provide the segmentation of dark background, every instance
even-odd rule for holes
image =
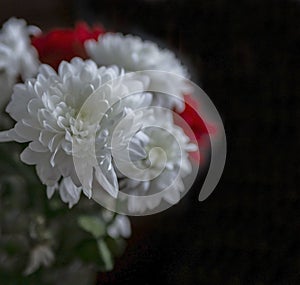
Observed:
[[[180,0],[151,0],[145,1],[104,0],[51,1],[29,0],[22,2],[15,0],[6,1],[0,0],[0,20],[1,24],[11,16],[23,17],[31,24],[36,24],[44,30],[60,26],[65,27],[73,26],[76,20],[83,19],[89,22],[102,22],[108,30],[137,34],[160,42],[173,49],[191,68],[194,80],[206,91],[218,109],[224,122],[228,144],[228,155],[225,169],[221,181],[212,195],[201,204],[197,200],[202,181],[201,175],[194,187],[180,203],[167,211],[153,216],[132,218],[133,235],[123,256],[118,259],[113,272],[99,275],[99,284],[194,284],[300,284],[299,231],[299,151],[299,90],[300,1],[256,0],[245,1],[213,0],[186,1]]]

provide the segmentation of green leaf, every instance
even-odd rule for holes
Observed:
[[[94,216],[80,216],[78,219],[78,223],[80,227],[91,234],[97,239],[105,235],[106,231],[104,222],[99,218]]]
[[[113,269],[113,261],[111,253],[107,245],[103,239],[99,239],[97,240],[98,250],[104,265],[104,270],[109,271]]]
[[[75,252],[75,257],[72,258],[80,257],[78,258],[82,259],[80,260],[86,263],[91,263],[99,265],[97,266],[101,266],[104,264],[103,263],[99,258],[98,248],[96,239],[91,239],[87,240],[84,240],[80,242],[77,246],[73,247]]]
[[[106,237],[105,239],[108,247],[109,247],[110,250],[112,255],[115,257],[121,256],[123,253],[126,247],[126,243],[124,239],[120,238],[116,238]]]

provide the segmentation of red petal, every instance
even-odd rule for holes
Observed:
[[[42,63],[47,63],[56,69],[62,60],[70,61],[72,58],[77,56],[86,59],[87,57],[84,47],[84,42],[89,39],[96,39],[102,34],[106,32],[100,25],[96,26],[91,29],[85,22],[79,22],[74,29],[56,29],[52,30],[45,34],[40,35],[32,38],[32,42],[33,46],[38,50],[39,58]]]

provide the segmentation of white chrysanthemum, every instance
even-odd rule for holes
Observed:
[[[0,97],[1,97],[0,101],[4,103],[8,100],[12,90],[12,86],[16,81],[19,75],[24,80],[35,75],[38,69],[39,64],[37,52],[31,44],[30,41],[30,36],[39,32],[39,28],[32,26],[27,26],[25,21],[21,19],[12,18],[3,24],[2,30],[0,32],[0,80],[1,84]]]
[[[94,62],[90,60],[84,61],[76,57],[69,63],[63,61],[60,65],[57,74],[49,65],[40,65],[38,77],[15,86],[11,101],[7,107],[7,111],[13,119],[17,121],[13,129],[0,133],[0,141],[14,140],[18,142],[29,142],[29,146],[21,154],[22,161],[28,164],[36,165],[37,173],[43,184],[47,185],[47,193],[50,198],[58,186],[62,200],[71,206],[78,202],[81,190],[91,198],[93,185],[98,183],[113,196],[117,196],[118,188],[118,180],[112,164],[112,160],[109,148],[107,146],[111,128],[116,121],[122,118],[131,107],[139,106],[143,101],[147,105],[151,101],[146,94],[135,95],[135,99],[121,101],[118,106],[108,113],[105,120],[99,122],[96,115],[105,113],[116,100],[124,94],[130,93],[131,88],[136,89],[135,85],[139,85],[140,90],[147,83],[141,80],[123,80],[122,73],[116,66],[108,68],[104,67],[98,68]],[[107,87],[97,94],[96,100],[86,105],[83,113],[82,106],[94,91],[104,84],[118,78],[118,83]],[[79,157],[76,170],[73,161],[74,157]],[[136,126],[130,125],[125,132],[129,132]],[[95,170],[94,158],[99,165]],[[75,153],[73,145],[77,146]]]
[[[98,41],[92,40],[85,41],[85,47],[89,56],[99,65],[114,65],[122,66],[127,72],[150,70],[156,70],[163,71],[175,74],[185,78],[189,77],[186,69],[181,64],[172,52],[166,49],[160,49],[155,43],[148,41],[144,41],[140,38],[132,35],[125,35],[108,33],[99,37]],[[176,77],[169,75],[166,72],[163,77],[160,72],[156,75],[152,73],[149,91],[156,90],[168,90],[170,94],[174,95],[182,99],[183,94],[191,91],[189,86],[184,78]],[[172,96],[164,96],[164,94],[155,94],[154,100],[156,105],[168,108],[172,108],[175,106],[181,111],[184,107],[183,100],[176,100],[176,97]]]
[[[147,116],[143,118],[143,123],[146,126],[143,130],[143,134],[149,137],[145,146],[146,158],[135,161],[135,165],[140,169],[144,170],[143,174],[139,177],[145,181],[131,178],[135,176],[135,173],[123,175],[119,173],[120,181],[120,190],[131,195],[128,199],[128,209],[132,212],[143,211],[157,207],[163,199],[171,204],[177,203],[180,199],[180,194],[184,189],[183,178],[192,172],[192,167],[187,153],[197,149],[196,145],[192,144],[181,128],[174,124],[173,119],[172,112],[165,109],[157,108],[148,110]],[[132,163],[125,160],[117,164],[123,169],[129,169],[129,165],[126,166],[126,163]],[[145,199],[136,199],[135,196],[145,196]],[[168,191],[163,190],[168,189]]]

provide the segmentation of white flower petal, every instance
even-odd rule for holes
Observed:
[[[112,224],[108,226],[107,231],[109,236],[110,236],[113,238],[120,238],[118,237],[129,238],[131,235],[131,227],[130,222],[127,216],[121,215],[117,215],[114,220]]]
[[[96,168],[95,171],[95,176],[98,182],[112,197],[117,198],[118,193],[119,189],[117,177],[115,172],[111,168],[111,171],[106,171],[105,175],[100,168]]]
[[[59,191],[62,201],[69,204],[69,208],[73,207],[73,205],[77,204],[80,198],[81,191],[81,187],[78,187],[75,185],[70,177],[65,177],[60,184]]]
[[[4,131],[0,132],[0,142],[8,142],[13,141],[13,139],[11,135],[11,130],[7,130],[9,131]]]
[[[59,188],[57,182],[55,185],[51,186],[47,186],[47,198],[50,199],[54,194],[55,190],[57,190]]]

